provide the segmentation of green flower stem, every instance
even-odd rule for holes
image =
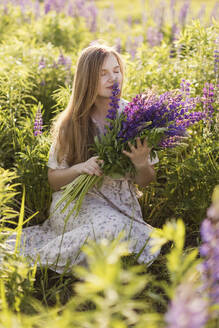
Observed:
[[[88,182],[86,181],[89,180],[89,176],[85,175],[80,179],[79,179],[70,187],[65,191],[65,195],[62,196],[64,197],[60,199],[61,203],[63,203],[65,199],[67,202],[62,211],[61,210],[62,214],[73,200],[74,201],[78,196],[79,198],[80,193],[83,192],[84,185]]]
[[[82,189],[85,177],[87,176],[85,175],[80,175],[79,177],[74,180],[66,186],[65,186],[60,189],[64,189],[61,199],[57,202],[55,209],[55,210],[65,201],[70,199],[70,203],[71,201],[71,197],[72,195],[75,199],[77,196],[77,194],[79,194],[81,189]]]
[[[58,201],[56,205],[56,210],[63,202],[67,201],[64,207],[61,211],[62,214],[68,207],[71,202],[75,201],[75,203],[73,207],[69,212],[65,219],[66,224],[68,220],[71,215],[75,212],[75,218],[79,213],[80,209],[85,196],[90,189],[103,178],[104,177],[92,176],[85,174],[81,175],[72,182],[66,186],[61,189],[65,189],[62,198]]]
[[[84,186],[84,187],[77,200],[74,207],[76,211],[76,216],[77,216],[79,212],[84,198],[87,193],[102,177],[95,176],[91,176],[91,177]]]

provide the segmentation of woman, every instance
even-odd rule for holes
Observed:
[[[123,151],[129,157],[136,169],[136,175],[134,181],[127,177],[120,179],[112,179],[106,176],[100,189],[94,188],[85,196],[79,214],[76,218],[72,215],[66,223],[65,217],[74,204],[70,205],[65,213],[60,212],[64,205],[54,212],[55,206],[61,195],[60,188],[69,183],[81,174],[85,173],[91,175],[101,175],[100,161],[89,149],[95,135],[103,133],[113,85],[116,80],[119,86],[122,91],[123,77],[123,65],[119,54],[112,48],[100,45],[92,45],[82,51],[77,63],[71,99],[66,109],[57,116],[52,127],[52,134],[53,140],[49,154],[48,167],[48,180],[54,192],[50,212],[50,218],[41,226],[30,227],[23,229],[22,243],[24,252],[34,258],[39,254],[41,265],[48,265],[51,269],[61,273],[74,264],[86,265],[86,255],[81,251],[81,247],[89,238],[97,241],[102,238],[113,239],[124,229],[124,240],[129,240],[130,252],[137,253],[143,249],[137,261],[147,263],[154,259],[156,255],[151,255],[148,238],[152,228],[143,221],[140,207],[136,196],[136,192],[133,181],[142,187],[148,185],[155,177],[153,165],[158,159],[152,163],[149,158],[150,151],[145,140],[142,144],[138,138],[135,146],[130,145],[130,151]],[[126,104],[126,100],[120,99],[119,109],[120,113]]]

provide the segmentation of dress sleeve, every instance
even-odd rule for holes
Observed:
[[[152,160],[150,157],[150,156],[149,154],[148,161],[151,166],[152,165],[153,165],[159,162],[159,158],[158,157],[157,152],[155,152],[155,156]]]
[[[48,167],[54,169],[59,169],[68,168],[69,166],[66,161],[65,158],[64,158],[60,164],[58,163],[57,158],[57,150],[55,148],[55,143],[52,143],[52,144],[49,151],[49,158],[47,164]]]

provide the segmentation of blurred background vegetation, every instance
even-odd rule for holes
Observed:
[[[219,180],[218,167],[218,100],[219,8],[219,1],[178,0],[160,1],[102,0],[90,1],[82,0],[62,1],[56,0],[35,1],[3,0],[0,4],[0,176],[0,216],[2,228],[15,228],[19,219],[23,190],[25,185],[24,226],[39,224],[48,218],[52,192],[48,184],[46,163],[51,142],[49,134],[51,123],[56,114],[65,108],[70,96],[76,61],[81,50],[96,40],[101,40],[111,46],[115,46],[122,56],[126,66],[126,74],[123,97],[129,101],[138,93],[153,87],[160,93],[179,87],[182,79],[190,82],[190,95],[204,97],[203,92],[206,83],[211,83],[214,89],[213,102],[214,117],[209,125],[201,122],[189,131],[190,137],[185,148],[163,151],[159,153],[160,162],[156,165],[157,181],[144,189],[140,202],[145,221],[156,227],[162,227],[168,220],[183,219],[186,229],[185,243],[187,250],[200,245],[200,225],[210,204],[213,190]],[[25,293],[8,296],[11,300],[8,304],[15,304],[15,297],[18,303],[31,293],[46,304],[55,304],[57,294],[65,302],[73,293],[71,285],[75,278],[66,281],[49,272],[36,278],[34,289],[32,283],[26,285],[21,282],[27,278],[24,264],[23,271],[4,270],[6,276],[9,280],[8,290],[14,286],[14,275]],[[162,292],[158,285],[145,290],[139,297],[154,306],[158,312],[165,312],[168,298],[166,294],[160,299]],[[170,251],[167,245],[158,261],[150,269],[155,276],[155,280],[169,279],[169,274],[165,268],[165,252]],[[42,110],[43,120],[43,135],[35,136],[33,132],[35,116],[39,105]],[[152,321],[159,322],[160,316],[155,314]],[[200,101],[197,110],[204,109]],[[130,268],[131,259],[125,264]]]

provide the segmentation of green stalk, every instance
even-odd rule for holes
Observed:
[[[65,187],[65,189],[63,192],[61,199],[57,202],[55,209],[55,212],[57,209],[64,201],[69,200],[70,200],[70,202],[75,199],[82,189],[84,184],[84,180],[86,180],[86,175],[81,175]],[[64,188],[63,186],[62,189],[64,189]],[[72,192],[73,191],[75,192]],[[69,203],[68,204],[69,206]]]
[[[84,198],[87,193],[98,181],[101,177],[96,176],[92,176],[91,178],[84,187],[77,200],[76,201],[75,205],[76,215],[77,216],[79,212]]]
[[[66,191],[66,196],[61,199],[61,203],[62,202],[66,199],[67,199],[67,202],[61,212],[63,213],[72,201],[74,201],[80,194],[83,190],[84,186],[87,182],[88,179],[89,181],[89,176],[85,176],[83,180],[83,181],[80,182],[80,185],[75,184],[75,185],[72,186],[72,190],[69,190],[68,193]],[[72,194],[71,192],[74,190],[74,191]]]
[[[102,177],[94,176],[89,176],[85,184],[84,183],[84,187],[76,201],[74,206],[70,212],[68,214],[65,219],[65,222],[66,224],[69,218],[73,212],[77,212],[75,214],[75,219],[79,213],[83,200],[88,191],[99,181],[103,178]]]

